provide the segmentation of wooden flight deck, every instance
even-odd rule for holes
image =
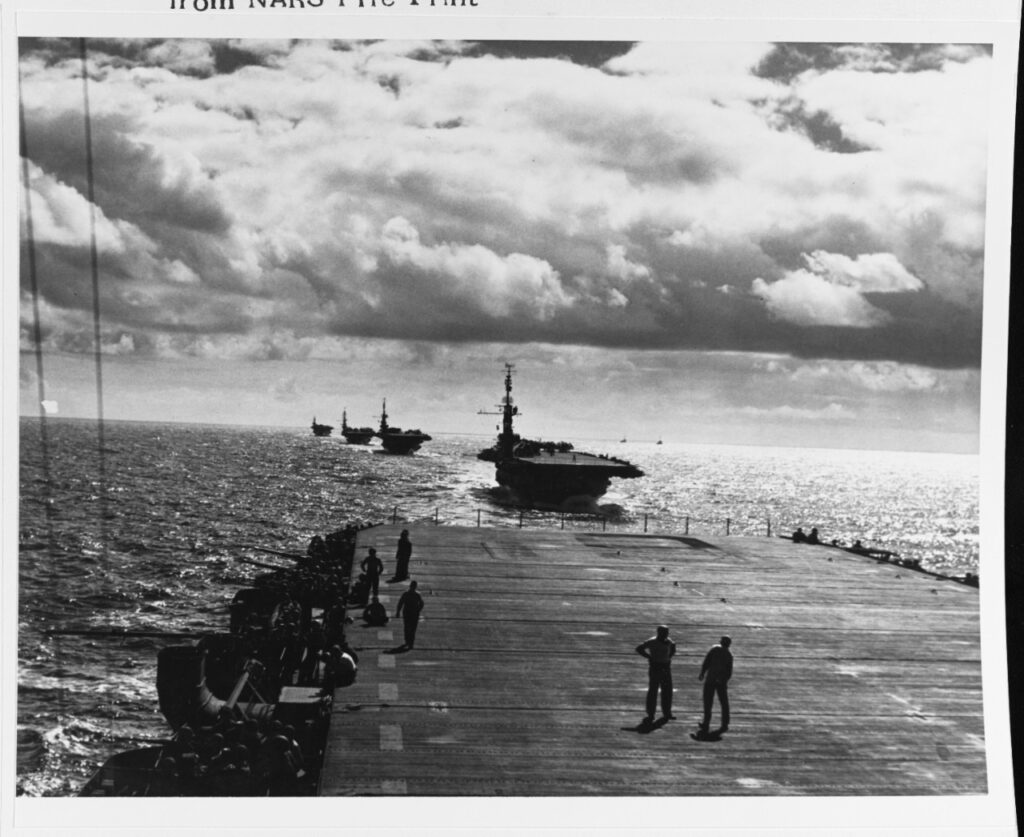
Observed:
[[[709,538],[424,525],[409,526],[413,549],[411,577],[418,580],[425,607],[414,650],[402,653],[402,620],[393,618],[385,628],[363,626],[355,609],[348,639],[360,656],[357,683],[336,693],[320,790],[322,796],[849,795],[983,794],[986,786],[977,589],[837,549],[766,538]],[[702,711],[698,671],[706,650],[724,634],[732,636],[735,659],[730,730],[715,742],[692,739]],[[673,663],[675,720],[652,727],[641,726],[647,683],[646,662],[633,651],[661,623],[668,624],[679,649]],[[356,562],[373,546],[385,562],[385,579],[393,571],[399,524],[361,531]],[[381,584],[381,595],[391,615],[407,583]]]

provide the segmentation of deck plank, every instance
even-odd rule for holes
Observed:
[[[977,589],[841,551],[769,538],[692,538],[546,530],[439,527],[409,525],[414,546],[412,568],[426,603],[414,652],[392,653],[401,640],[401,620],[392,620],[385,631],[353,624],[348,638],[361,656],[358,682],[337,692],[321,785],[321,795],[524,796],[637,795],[869,795],[980,794],[986,791]],[[703,654],[724,632],[732,636],[737,669],[730,687],[733,720],[721,741],[695,741],[690,736],[701,713],[698,673]],[[647,664],[632,651],[661,621],[670,625],[679,649],[673,666],[676,720],[652,730],[641,728]],[[359,556],[371,545],[390,563],[400,526],[383,526],[360,532]],[[392,612],[405,583],[382,588]]]

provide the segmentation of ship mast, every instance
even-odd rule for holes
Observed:
[[[477,415],[501,415],[503,419],[501,431],[500,431],[494,448],[497,452],[499,461],[512,458],[514,449],[519,437],[514,433],[513,424],[513,417],[520,414],[511,397],[513,364],[506,363],[505,395],[500,404],[496,405],[500,412],[495,412],[484,410],[479,410]]]
[[[513,416],[519,411],[513,405],[513,400],[511,396],[512,386],[512,372],[514,368],[512,364],[506,363],[505,394],[502,404],[502,413],[503,419],[502,432],[499,438],[500,455],[502,459],[512,459],[515,438],[513,428]]]
[[[383,399],[382,404],[382,409],[380,429],[380,433],[385,433],[390,429],[387,423],[386,404],[386,399]]]

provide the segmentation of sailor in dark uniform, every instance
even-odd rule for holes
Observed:
[[[669,628],[663,625],[658,627],[655,635],[636,647],[636,652],[649,661],[649,684],[646,701],[646,723],[653,723],[658,694],[660,690],[663,717],[666,721],[674,718],[671,712],[673,690],[671,672],[671,659],[676,651],[676,645],[669,637]]]
[[[392,581],[402,581],[408,578],[409,572],[409,566],[412,550],[412,545],[409,539],[409,533],[407,529],[403,529],[399,538],[396,554],[396,568]]]
[[[412,580],[408,589],[399,599],[395,616],[404,616],[404,647],[411,650],[414,646],[415,636],[421,612],[424,606],[423,598],[417,591],[417,582]]]
[[[364,621],[370,626],[384,626],[389,620],[385,607],[379,600],[377,596],[374,596],[371,603],[365,609],[363,615]]]
[[[375,598],[378,596],[379,590],[380,577],[383,572],[384,568],[383,562],[377,557],[376,550],[371,547],[366,558],[362,561],[361,566],[365,574],[371,595]]]
[[[729,636],[723,636],[718,644],[711,648],[704,659],[698,680],[704,681],[703,696],[704,713],[700,729],[704,734],[708,732],[715,694],[717,694],[721,708],[721,733],[729,729],[730,711],[727,684],[733,672],[733,656],[730,650],[731,640]]]

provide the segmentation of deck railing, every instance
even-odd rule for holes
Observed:
[[[608,516],[595,514],[508,508],[502,509],[475,508],[470,512],[449,512],[436,505],[418,509],[394,506],[385,521],[391,524],[432,524],[436,526],[499,527],[522,529],[554,529],[641,535],[684,536],[688,535],[712,537],[731,536],[787,537],[799,526],[808,526],[805,521],[795,525],[783,517],[701,517],[677,514],[661,516],[648,512]],[[922,558],[909,554],[877,549],[863,553],[873,558],[898,563],[902,567],[978,586],[978,573],[968,573],[965,577],[954,573],[936,572],[923,566]],[[833,541],[838,547],[845,544]]]
[[[649,512],[618,516],[523,509],[475,509],[471,514],[443,512],[439,505],[415,510],[395,505],[386,522],[394,524],[403,523],[543,529],[554,529],[609,532],[625,534],[731,536],[786,536],[796,528],[783,519],[726,517],[704,518],[690,515],[662,517]],[[866,553],[879,560],[889,561],[933,575],[951,578],[978,587],[978,573],[971,572],[963,576],[935,572],[923,567],[920,559],[910,556],[899,557],[898,553],[879,551],[884,557],[874,553]]]
[[[649,512],[620,516],[524,509],[499,510],[478,508],[471,513],[453,513],[438,506],[416,509],[394,506],[387,522],[394,524],[403,523],[432,523],[436,525],[489,526],[520,528],[549,528],[656,534],[756,535],[771,537],[774,533],[790,531],[780,527],[778,521],[768,517],[758,519],[730,517],[704,518],[689,515],[664,518]]]

